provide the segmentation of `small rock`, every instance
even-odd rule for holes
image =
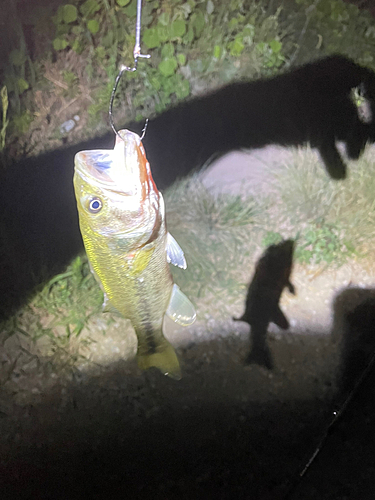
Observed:
[[[72,119],[65,121],[60,127],[60,133],[62,134],[66,134],[68,133],[75,127],[76,123],[73,119]]]

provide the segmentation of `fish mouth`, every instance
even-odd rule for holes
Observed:
[[[120,190],[130,195],[137,194],[140,177],[141,164],[139,158],[139,149],[141,142],[139,137],[135,134],[127,130],[121,130],[119,133],[121,137],[117,137],[115,147],[111,150],[88,150],[77,153],[75,157],[75,171],[82,179],[90,184],[116,191]]]
[[[111,161],[110,156],[111,150],[97,150],[93,155],[94,151],[84,151],[77,153],[75,171],[79,174],[82,179],[91,184],[92,183],[101,185],[103,184],[109,186],[114,185],[114,180],[110,173],[110,167],[109,162]],[[109,167],[105,167],[106,163]]]

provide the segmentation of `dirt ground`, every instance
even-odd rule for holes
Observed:
[[[292,326],[284,333],[272,324],[269,330],[269,343],[276,367],[271,371],[256,365],[245,366],[243,361],[249,348],[248,325],[231,321],[230,315],[214,313],[200,318],[189,329],[169,328],[169,339],[176,346],[184,375],[181,381],[174,381],[154,371],[140,373],[134,359],[136,340],[134,334],[124,335],[127,325],[125,320],[116,320],[105,333],[99,318],[92,323],[90,335],[96,342],[90,346],[90,362],[84,361],[62,377],[51,368],[41,370],[37,359],[24,361],[21,336],[7,340],[0,358],[3,382],[0,394],[0,484],[3,498],[51,499],[112,498],[194,499],[199,498],[246,498],[262,499],[293,498],[358,498],[356,481],[349,482],[349,495],[323,492],[315,482],[308,495],[300,481],[298,497],[290,490],[325,432],[335,410],[340,408],[351,386],[340,392],[340,375],[345,358],[345,334],[354,330],[348,323],[347,314],[365,301],[375,301],[375,270],[371,263],[353,260],[338,269],[319,267],[307,269],[300,265],[294,267],[292,279],[297,291],[296,297],[284,292],[281,305]],[[203,181],[210,191],[240,193],[267,189],[268,174],[292,153],[282,148],[266,148],[246,154],[234,153],[218,161],[203,174]],[[355,381],[370,358],[367,350],[364,359],[348,377]],[[235,304],[232,315],[240,315],[243,305]],[[9,357],[9,352],[19,352],[14,362]],[[338,481],[346,482],[338,470]]]

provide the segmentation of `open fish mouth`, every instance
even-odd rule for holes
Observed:
[[[94,150],[82,151],[76,154],[76,172],[82,179],[90,184],[116,191],[120,191],[130,195],[136,195],[139,189],[142,175],[139,155],[140,141],[137,135],[132,133],[127,130],[120,130],[121,138],[117,138],[114,149],[110,150]]]
[[[114,150],[94,150],[92,151],[82,151],[76,155],[76,172],[85,180],[90,183],[92,181],[97,181],[102,184],[107,185],[112,185],[116,182],[112,175],[112,171],[114,168]]]
[[[93,159],[91,150],[86,152],[81,152],[76,154],[76,174],[80,176],[83,181],[90,185],[101,189],[105,189],[114,193],[119,193],[132,196],[137,194],[138,181],[139,175],[128,169],[124,163],[119,165],[115,164],[111,156],[112,151],[96,151]]]

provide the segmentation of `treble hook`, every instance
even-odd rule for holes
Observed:
[[[109,109],[109,121],[112,129],[117,136],[121,138],[114,124],[112,111],[115,94],[120,80],[122,75],[124,71],[135,72],[137,69],[138,62],[138,58],[145,58],[147,59],[151,57],[149,54],[142,54],[140,44],[141,20],[142,0],[137,0],[137,7],[136,30],[136,39],[134,48],[133,53],[134,61],[134,65],[132,68],[121,64],[120,70],[116,78],[114,87],[113,87],[110,100]],[[147,119],[144,127],[142,132],[141,141],[145,134],[147,128],[148,120]]]

